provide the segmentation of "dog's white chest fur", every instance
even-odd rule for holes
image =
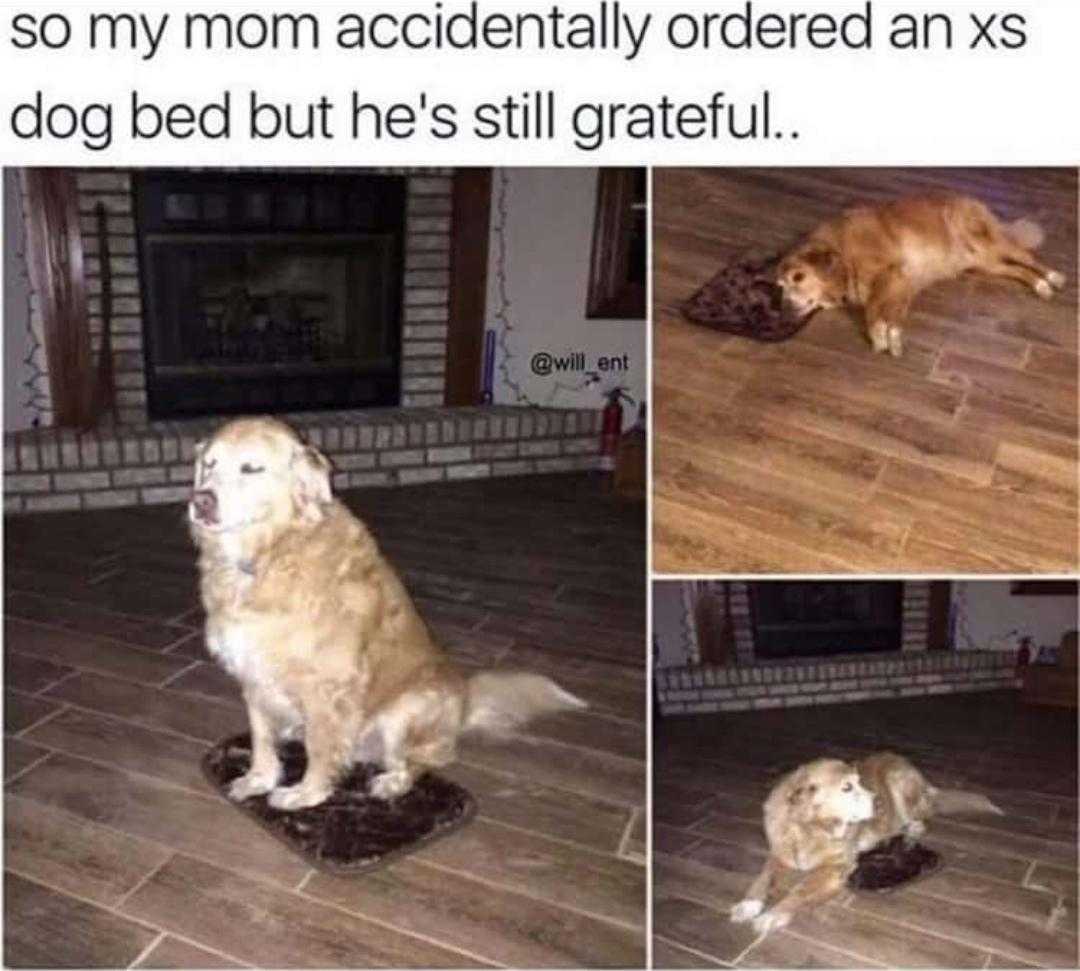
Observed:
[[[251,642],[250,635],[242,623],[232,624],[225,622],[207,621],[206,640],[208,651],[225,667],[227,671],[244,684],[257,684],[266,680],[265,664]]]
[[[281,688],[276,675],[259,645],[253,641],[249,625],[240,622],[236,623],[208,620],[206,632],[206,642],[209,652],[234,677],[240,682],[246,693],[258,694],[263,705],[274,712],[285,728],[299,724],[302,720],[300,711]]]

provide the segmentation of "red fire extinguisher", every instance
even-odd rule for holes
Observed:
[[[599,469],[604,472],[614,472],[616,463],[616,454],[621,433],[623,416],[621,401],[625,398],[632,401],[623,388],[618,386],[607,392],[607,403],[602,412],[602,421],[600,450]]]

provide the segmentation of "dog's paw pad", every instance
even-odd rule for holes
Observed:
[[[762,911],[764,907],[764,902],[760,900],[747,898],[734,905],[730,911],[730,918],[732,922],[741,923],[746,922],[758,916]]]
[[[265,795],[273,790],[277,784],[277,777],[256,775],[249,772],[235,779],[229,786],[227,792],[228,796],[231,800],[239,802],[255,796]]]
[[[778,913],[775,911],[767,911],[754,919],[753,924],[754,931],[760,934],[766,934],[784,927],[790,922],[790,916],[784,913]]]
[[[330,792],[306,787],[302,785],[276,788],[270,794],[267,801],[272,808],[284,811],[293,811],[311,807],[321,804],[329,796]]]

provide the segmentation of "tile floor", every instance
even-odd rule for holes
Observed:
[[[6,966],[147,967],[316,966],[320,967],[641,966],[644,959],[644,512],[600,493],[588,476],[553,477],[354,492],[346,500],[369,522],[441,640],[463,664],[514,664],[549,673],[593,703],[590,712],[547,718],[513,743],[471,740],[448,774],[477,795],[481,815],[463,831],[373,875],[348,879],[316,873],[210,791],[198,767],[207,744],[246,724],[236,688],[205,656],[196,601],[194,556],[179,506],[8,518],[5,539],[5,962]]]
[[[657,169],[654,192],[654,569],[673,573],[941,573],[1067,573],[1077,569],[1077,172],[1069,169],[677,169]],[[775,254],[846,205],[928,191],[956,191],[976,195],[1009,220],[1024,216],[1038,220],[1048,234],[1041,257],[1067,275],[1066,290],[1048,302],[1007,281],[970,278],[939,284],[917,297],[906,332],[903,358],[874,356],[850,313],[822,312],[788,342],[765,344],[712,331],[682,320],[678,307],[726,261],[748,251]]]
[[[1015,691],[985,694],[665,719],[656,727],[654,751],[654,956],[657,967],[792,967],[1066,968],[1077,967],[1077,723],[1075,711],[1023,707]],[[749,926],[731,924],[726,915],[759,870],[765,849],[760,806],[773,781],[789,769],[820,754],[848,758],[887,748],[909,755],[935,784],[984,791],[1006,811],[1007,816],[932,819],[924,842],[941,852],[946,865],[934,876],[890,894],[850,894],[795,919],[789,927],[758,942]]]

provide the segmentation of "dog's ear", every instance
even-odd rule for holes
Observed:
[[[807,249],[802,255],[806,262],[826,276],[833,276],[840,268],[841,261],[839,252],[830,246],[818,245]]]
[[[803,252],[802,257],[825,278],[838,287],[843,287],[846,282],[846,272],[839,252],[831,246],[822,244],[812,246]]]
[[[209,443],[209,439],[199,439],[193,445],[195,482],[198,484],[201,479],[203,470],[203,458]]]
[[[831,268],[839,258],[838,254],[835,249],[822,245],[807,248],[802,255],[805,260],[809,263],[820,269],[827,270]]]
[[[293,479],[293,498],[302,517],[312,522],[320,522],[323,516],[323,506],[332,500],[330,478],[332,467],[330,461],[315,448],[299,442],[291,459],[291,468]]]
[[[797,816],[804,815],[812,807],[813,799],[817,792],[817,786],[812,783],[796,785],[791,791],[788,798],[789,810]]]

